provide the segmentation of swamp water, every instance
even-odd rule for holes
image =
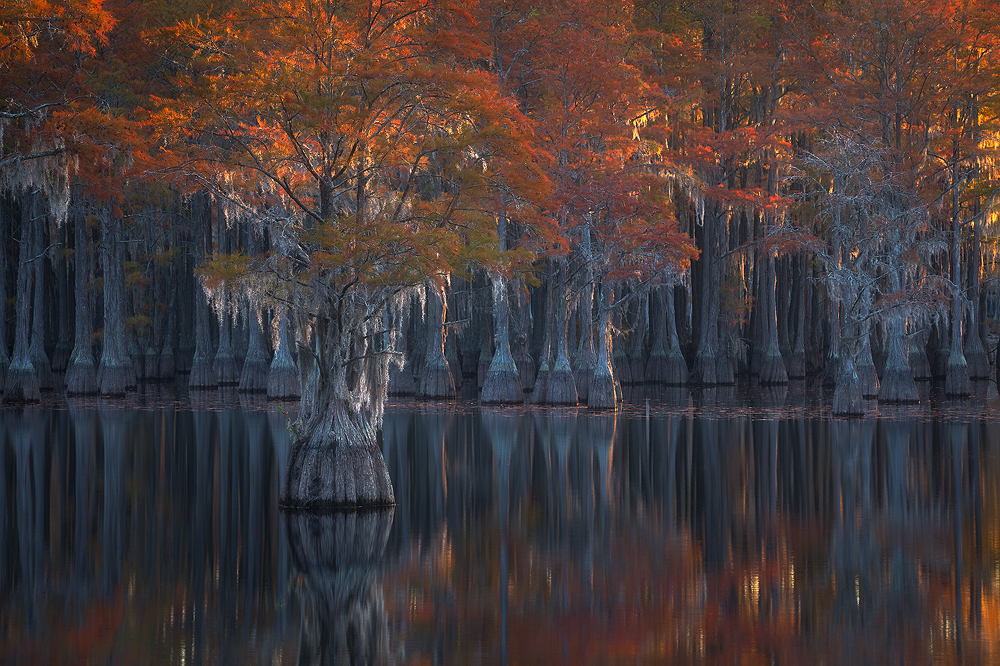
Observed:
[[[279,512],[275,499],[290,451],[284,416],[275,405],[225,392],[194,396],[164,385],[123,401],[72,401],[50,394],[40,406],[0,410],[0,662],[28,664],[287,664],[300,663],[479,664],[988,664],[1000,662],[1000,421],[996,400],[944,401],[931,394],[919,407],[881,408],[866,420],[830,420],[828,394],[794,385],[777,389],[672,390],[634,396],[619,414],[560,408],[486,408],[474,403],[392,402],[386,413],[383,447],[399,505],[391,512],[314,516]]]

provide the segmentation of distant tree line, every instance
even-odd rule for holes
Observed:
[[[989,374],[987,301],[996,295],[998,20],[986,1],[887,0],[807,3],[646,0],[599,2],[356,0],[151,4],[34,0],[0,11],[0,148],[3,315],[0,348],[4,403],[33,402],[44,389],[119,397],[143,382],[179,379],[198,391],[226,385],[284,400],[302,397],[300,437],[369,438],[387,393],[448,399],[473,383],[486,403],[617,405],[623,384],[721,385],[745,375],[770,385],[818,374],[835,387],[834,413],[863,415],[866,401],[917,402],[916,381],[943,377],[947,395],[961,397]]]

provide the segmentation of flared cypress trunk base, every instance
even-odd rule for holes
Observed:
[[[248,358],[244,364],[240,377],[238,391],[242,393],[263,393],[267,391],[268,379],[270,368],[270,361],[265,359],[252,359]]]
[[[866,399],[875,399],[878,397],[880,382],[873,362],[868,364],[858,364],[856,367],[858,377],[858,381],[862,395]]]
[[[49,360],[45,353],[37,351],[33,346],[30,353],[30,357],[32,362],[40,391],[52,391],[55,387],[55,380]]]
[[[547,385],[546,397],[545,402],[554,405],[578,405],[578,397],[572,371],[567,364],[563,367],[558,366],[549,375]]]
[[[909,350],[909,361],[914,381],[928,381],[932,379],[932,369],[925,348],[922,344],[911,344]]]
[[[486,376],[486,380],[483,384],[483,394],[480,399],[484,405],[515,405],[524,402],[524,392],[521,388],[521,376],[518,372],[513,362],[500,364],[494,362],[494,366],[500,365],[500,367],[491,367]]]
[[[145,368],[144,373],[145,380],[149,382],[161,381],[159,355],[155,350],[151,349],[146,351],[144,359]]]
[[[595,370],[593,362],[582,362],[572,369],[578,397],[578,400],[582,403],[588,402],[590,386],[593,380]]]
[[[283,508],[316,510],[361,508],[391,506],[395,504],[394,493],[385,461],[379,448],[374,442],[358,443],[331,442],[327,444],[302,443],[295,446],[287,471],[280,504]]]
[[[521,387],[524,392],[531,392],[534,388],[537,371],[534,361],[526,349],[521,348],[515,361],[520,377]]]
[[[891,368],[887,366],[880,382],[878,397],[880,403],[914,404],[919,402],[919,394],[909,366],[896,368]]]
[[[438,363],[428,363],[423,367],[418,397],[430,399],[451,399],[456,397],[456,390],[449,364],[442,358]]]
[[[804,349],[798,349],[791,352],[786,372],[789,380],[806,378],[806,357]]]
[[[629,383],[635,385],[643,384],[647,381],[646,374],[646,361],[641,357],[633,357],[629,359]]]
[[[834,390],[832,414],[836,416],[859,417],[863,417],[866,411],[864,398],[860,384],[855,377],[854,381],[839,382]]]
[[[591,409],[615,409],[621,399],[621,391],[620,387],[609,372],[602,372],[596,371],[593,376],[588,395],[587,406]]]
[[[134,385],[130,386],[130,381],[134,381],[134,371],[131,362],[127,361],[125,364],[112,366],[108,365],[103,365],[98,368],[97,379],[100,395],[106,397],[124,397],[126,393],[130,388],[134,388]]]
[[[218,387],[218,381],[214,371],[210,362],[206,360],[195,360],[191,367],[188,382],[189,389],[200,390],[214,389]]]
[[[688,383],[689,375],[685,359],[679,354],[661,353],[654,353],[650,355],[646,377],[648,383],[671,385],[683,385]]]
[[[789,380],[781,354],[776,348],[761,358],[758,376],[758,383],[762,385],[787,385]]]
[[[233,353],[222,355],[217,354],[213,363],[213,369],[219,386],[237,386],[240,384],[242,369],[240,364]]]
[[[176,370],[175,357],[172,348],[164,347],[160,354],[158,375],[161,380],[166,381],[173,379],[176,375]]]
[[[979,335],[973,332],[968,335],[964,349],[964,353],[967,364],[970,380],[990,379],[990,365],[988,357]]]
[[[479,356],[479,360],[477,370],[477,388],[481,389],[484,387],[487,375],[489,374],[489,370],[492,365],[493,355],[487,350],[482,350]]]
[[[532,404],[542,404],[545,402],[550,372],[548,364],[543,362],[539,369],[535,378],[532,392],[529,397],[528,402]]]
[[[94,395],[98,393],[97,372],[93,359],[88,362],[86,359],[72,359],[68,367],[65,375],[66,395]]]
[[[60,343],[54,348],[51,366],[53,371],[57,373],[62,373],[67,370],[72,350],[70,345]]]
[[[730,385],[735,384],[735,378],[730,360],[718,354],[699,356],[690,377],[689,383],[704,386]]]
[[[390,363],[388,386],[387,391],[389,395],[400,396],[409,396],[414,395],[417,391],[417,387],[413,377],[412,368],[408,359],[401,367],[394,363]]]
[[[269,371],[267,383],[267,400],[291,400],[300,398],[301,394],[299,372],[295,365],[286,363],[278,364],[272,363]]]
[[[966,397],[971,395],[971,385],[967,363],[963,354],[953,352],[950,356],[946,374],[945,385],[945,395],[949,397]]]
[[[8,369],[4,386],[3,403],[8,404],[24,404],[40,402],[40,390],[38,380],[33,366],[12,364]]]

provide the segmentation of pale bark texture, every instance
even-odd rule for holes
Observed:
[[[893,315],[886,323],[886,340],[887,354],[885,366],[880,384],[878,398],[879,402],[888,403],[919,403],[919,395],[908,360],[907,347],[904,339],[905,323],[901,315]]]
[[[496,348],[483,387],[481,399],[484,404],[515,404],[524,402],[523,392],[519,372],[512,355],[509,340],[509,328],[510,312],[506,279],[498,274],[494,279],[493,291],[495,336]]]
[[[597,360],[588,396],[587,404],[589,408],[598,409],[615,409],[621,398],[620,386],[615,378],[613,366],[611,362],[612,344],[610,325],[610,315],[615,293],[609,284],[604,283],[601,288],[601,292],[599,308],[597,337],[598,349]]]
[[[568,354],[567,328],[568,310],[569,305],[568,301],[565,260],[560,258],[552,302],[555,316],[554,344],[555,348],[554,360],[549,373],[545,403],[557,405],[578,405],[578,397]]]
[[[446,314],[446,302],[441,285],[429,281],[427,288],[427,343],[425,359],[420,375],[419,397],[431,399],[453,398],[457,395],[450,367],[444,355],[444,342]]]
[[[260,317],[256,307],[250,305],[248,310],[249,342],[246,357],[243,364],[238,390],[244,393],[257,393],[266,392],[269,372],[271,362],[270,353],[266,345]]]
[[[286,310],[280,317],[278,328],[278,346],[271,363],[268,377],[267,396],[269,400],[283,400],[298,399],[301,395],[301,389],[298,370],[291,355],[289,342],[289,318]]]

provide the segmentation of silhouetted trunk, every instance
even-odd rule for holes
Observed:
[[[653,340],[646,377],[648,382],[669,385],[682,385],[688,382],[688,370],[679,345],[674,308],[673,285],[660,285],[655,289],[651,305],[652,319],[651,327],[653,335]]]
[[[39,194],[32,192],[23,192],[21,199],[21,221],[18,268],[17,272],[15,314],[16,320],[15,343],[11,362],[5,379],[3,401],[7,403],[31,403],[40,401],[40,392],[38,380],[29,354],[30,342],[30,320],[34,271],[32,259],[36,254],[33,240],[36,235],[33,231]]]
[[[31,342],[29,353],[41,391],[49,391],[55,389],[55,382],[49,358],[45,350],[45,322],[47,287],[47,251],[49,243],[48,216],[40,206],[37,210],[32,233],[36,234],[34,244],[36,251],[33,257],[32,269],[35,275],[35,282]]]
[[[612,347],[612,340],[610,328],[610,318],[614,297],[614,291],[610,284],[605,281],[601,286],[600,299],[598,311],[598,326],[597,335],[598,349],[597,360],[588,396],[588,407],[598,409],[606,408],[611,409],[615,408],[620,399],[620,387],[614,375],[614,369],[611,361]]]
[[[218,380],[213,368],[213,357],[211,346],[211,320],[212,314],[203,289],[200,284],[195,284],[193,297],[195,301],[195,332],[194,357],[192,361],[188,383],[189,389],[211,389],[218,387]],[[207,194],[199,193],[192,199],[192,216],[194,220],[195,261],[200,263],[207,255],[211,247],[211,209]]]
[[[124,244],[122,236],[122,219],[113,213],[110,206],[105,206],[102,211],[102,258],[104,293],[104,330],[102,358],[98,370],[98,384],[101,395],[111,397],[123,397],[128,389],[136,387],[132,359],[128,356],[125,323],[125,303]]]
[[[90,295],[88,286],[91,278],[89,236],[84,215],[78,204],[74,210],[72,219],[74,227],[75,249],[73,254],[75,277],[75,343],[65,378],[67,395],[86,395],[98,393],[97,372],[93,351],[92,334],[93,327]]]

